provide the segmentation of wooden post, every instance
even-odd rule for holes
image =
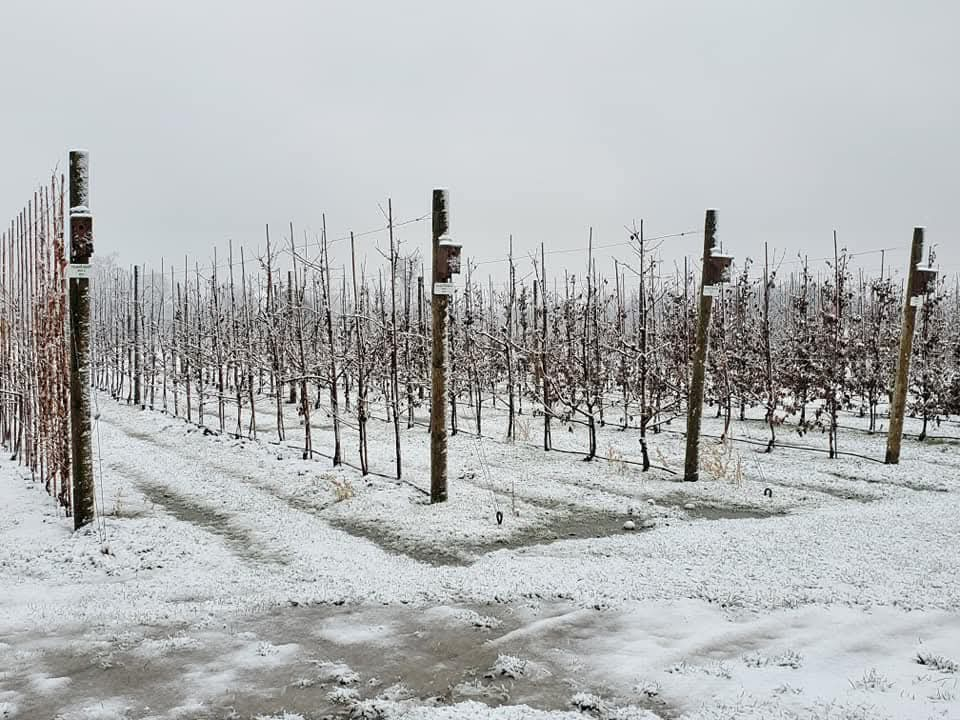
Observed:
[[[421,263],[421,269],[417,279],[418,280],[417,301],[417,325],[418,329],[417,360],[418,399],[422,401],[425,396],[425,385],[424,381],[425,373],[425,350],[426,344],[424,314],[424,282],[423,267]]]
[[[431,503],[445,502],[447,498],[447,439],[446,416],[447,395],[446,380],[448,299],[453,292],[449,284],[452,273],[459,273],[459,247],[452,243],[447,236],[449,227],[448,214],[449,195],[446,189],[434,189],[432,204],[432,278],[433,282],[431,296],[432,322],[432,382],[431,405]]]
[[[552,409],[552,401],[549,389],[548,367],[547,360],[549,339],[548,334],[548,308],[546,278],[545,255],[544,243],[541,241],[541,292],[542,302],[540,363],[543,387],[543,406],[544,412],[543,445],[545,452],[552,449],[551,425]]]
[[[699,477],[699,444],[703,402],[705,365],[708,347],[710,318],[714,288],[727,277],[731,259],[716,252],[717,211],[709,208],[705,215],[704,245],[702,267],[702,278],[695,351],[689,388],[684,481],[697,481]]]
[[[73,150],[69,152],[70,241],[69,318],[70,346],[70,393],[72,500],[75,530],[94,520],[94,486],[90,402],[90,345],[89,334],[90,312],[89,289],[89,260],[93,252],[93,221],[89,206],[89,156],[85,150]]]
[[[899,355],[897,364],[894,394],[891,407],[885,460],[886,464],[898,464],[900,453],[904,418],[909,381],[909,369],[915,326],[916,308],[915,299],[923,296],[925,288],[925,278],[921,279],[918,266],[922,260],[924,240],[924,229],[918,226],[914,231],[907,277]]]
[[[402,472],[401,443],[399,407],[399,388],[397,314],[396,302],[397,288],[397,270],[399,247],[395,245],[393,229],[392,210],[392,199],[388,198],[388,224],[390,248],[391,296],[391,385],[395,443],[396,477],[401,480]]]
[[[294,276],[293,271],[288,271],[287,292],[287,310],[285,314],[287,318],[294,318]],[[289,391],[288,404],[297,404],[297,385],[296,381],[291,379],[289,382]],[[293,246],[293,241],[292,222],[291,225],[291,243]]]
[[[134,265],[133,270],[133,384],[133,403],[141,409],[144,409],[142,401],[142,357],[140,331],[141,324],[140,315],[140,269],[138,265]]]

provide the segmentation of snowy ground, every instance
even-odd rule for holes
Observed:
[[[738,447],[745,478],[682,484],[664,470],[647,473],[616,460],[637,456],[636,434],[605,427],[600,436],[601,460],[585,464],[577,454],[538,451],[539,419],[529,417],[529,441],[512,444],[462,435],[451,439],[451,500],[442,507],[427,506],[427,434],[421,426],[404,432],[404,483],[304,460],[292,448],[212,437],[160,413],[140,412],[100,397],[103,523],[74,535],[44,492],[10,461],[0,465],[0,719],[228,718],[568,718],[960,718],[960,443],[906,441],[900,467],[782,449],[766,456],[749,444]],[[858,431],[859,418],[846,418],[840,448],[880,459],[885,437]],[[392,426],[372,426],[371,465],[385,476],[392,470]],[[683,437],[664,432],[651,438],[655,463],[680,469]],[[555,443],[570,451],[586,447],[582,430],[555,428]],[[783,441],[824,445],[823,438],[783,430]],[[766,437],[761,424],[736,424],[737,437]],[[331,432],[314,429],[315,448],[330,450]],[[355,438],[345,432],[348,461],[356,457]],[[707,419],[704,432],[718,433],[715,419]],[[491,416],[488,434],[503,432]]]

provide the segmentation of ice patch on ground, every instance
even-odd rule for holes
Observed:
[[[330,619],[313,632],[318,637],[342,645],[353,645],[357,644],[374,645],[385,642],[391,633],[391,628],[387,625],[377,625],[373,626],[357,624],[348,617],[339,617]]]

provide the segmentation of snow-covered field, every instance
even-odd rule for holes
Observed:
[[[573,718],[960,718],[960,443],[905,441],[901,466],[780,449],[767,456],[751,445],[738,446],[744,477],[685,484],[661,469],[645,474],[617,458],[638,456],[636,432],[602,429],[599,460],[585,464],[577,454],[538,451],[539,419],[529,417],[529,441],[512,444],[462,434],[451,438],[450,503],[428,506],[428,437],[422,426],[404,432],[404,481],[392,481],[392,425],[372,423],[371,458],[376,474],[364,479],[353,468],[331,470],[327,460],[305,461],[291,448],[209,436],[159,412],[139,412],[100,396],[101,523],[75,534],[42,489],[6,459],[0,471],[0,719],[225,718]],[[881,459],[885,437],[847,428],[841,431],[841,449]],[[684,442],[676,432],[651,436],[655,464],[680,469]],[[570,451],[586,447],[581,429],[555,428],[555,444]],[[765,438],[762,424],[736,423],[736,436]],[[315,448],[329,451],[332,433],[314,428]],[[822,439],[783,431],[784,441],[823,445]],[[347,459],[356,458],[355,438],[346,432]],[[717,435],[719,426],[710,418],[703,431]],[[503,433],[491,415],[489,434]]]

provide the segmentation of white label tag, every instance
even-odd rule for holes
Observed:
[[[447,295],[452,296],[454,293],[454,284],[448,282],[446,283],[434,283],[433,288],[433,295]]]
[[[910,306],[915,307],[921,307],[924,302],[923,296],[915,296],[910,298]]]
[[[92,267],[88,264],[69,264],[67,268],[67,277],[71,279],[89,279],[92,272]]]
[[[721,289],[720,286],[714,285],[709,286],[703,286],[703,296],[715,297],[719,297]]]

